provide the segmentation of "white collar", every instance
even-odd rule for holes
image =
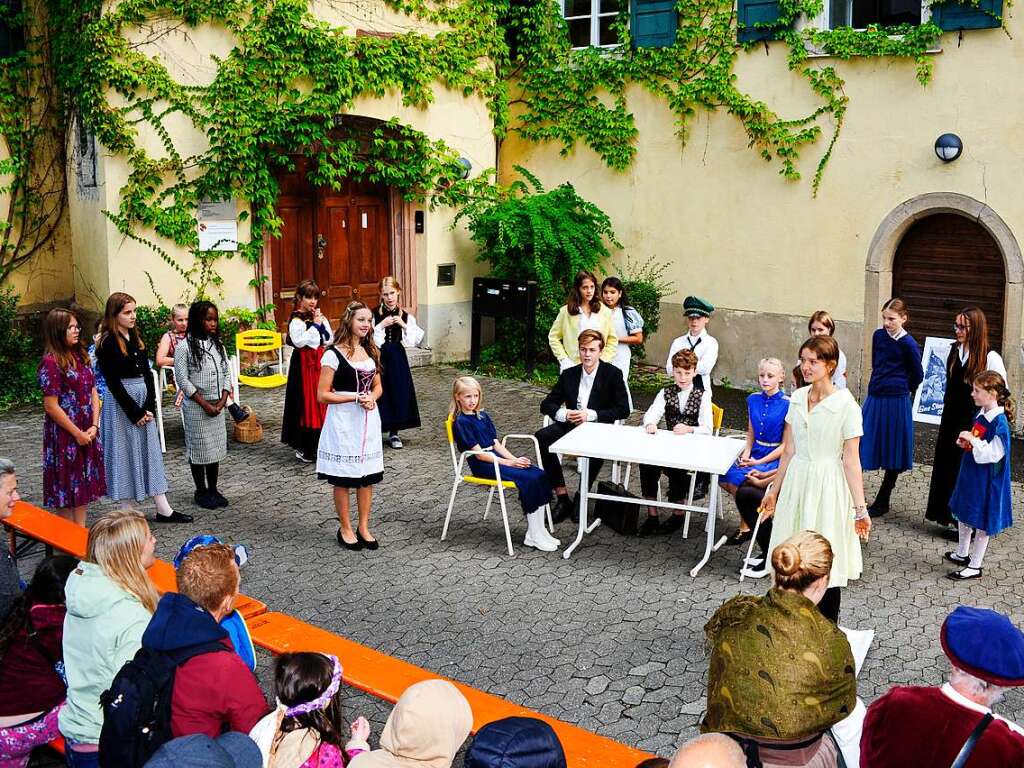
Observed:
[[[595,376],[600,365],[600,361],[591,373],[587,373],[585,368],[581,363],[581,378],[585,377],[586,378],[592,378]]]
[[[978,703],[972,701],[955,690],[949,682],[943,684],[940,689],[943,694],[955,703],[970,710],[980,713],[992,713],[993,716],[1003,722],[1012,730],[1018,734],[1024,736],[1024,730],[1020,726]]]
[[[887,336],[888,334],[892,340],[897,341],[907,335],[907,331],[901,328],[899,332],[895,335],[890,334],[886,330]]]
[[[680,387],[674,381],[673,384],[678,390],[680,396],[688,396],[692,392],[694,388],[693,383],[689,386],[685,388]]]
[[[987,411],[983,411],[979,410],[979,414],[985,417],[989,422],[993,421],[996,417],[1004,412],[1004,408],[1001,406],[996,405],[996,406]]]
[[[696,341],[702,338],[708,334],[705,327],[698,336],[694,336],[688,331],[685,337]]]

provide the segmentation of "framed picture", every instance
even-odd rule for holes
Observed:
[[[915,421],[939,425],[941,419],[947,374],[946,363],[951,347],[955,343],[954,339],[928,336],[925,340],[922,356],[922,366],[924,373],[924,379],[915,394],[913,405],[913,417]]]

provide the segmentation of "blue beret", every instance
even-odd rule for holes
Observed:
[[[999,686],[1024,686],[1024,634],[1005,616],[993,610],[959,605],[944,621],[941,631],[941,641],[944,652],[957,667],[978,678]]]
[[[703,299],[695,296],[688,296],[684,299],[683,306],[683,311],[686,316],[698,316],[709,317],[714,310],[714,306],[710,303]]]
[[[488,724],[479,730],[465,757],[464,768],[503,768],[514,765],[518,768],[566,768],[566,758],[558,737],[548,724],[538,719],[525,717],[509,717]]]

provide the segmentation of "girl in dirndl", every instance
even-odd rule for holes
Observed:
[[[228,506],[228,501],[218,490],[219,463],[227,457],[227,441],[224,411],[232,387],[226,352],[220,337],[218,309],[211,301],[196,301],[188,310],[186,339],[177,345],[174,355],[174,375],[176,384],[184,399],[181,408],[187,458],[196,488],[194,497],[195,503],[206,509]]]
[[[884,469],[884,475],[878,494],[868,510],[871,516],[881,516],[889,511],[890,497],[900,473],[912,469],[914,432],[912,416],[912,398],[923,378],[920,347],[903,327],[908,319],[908,309],[901,298],[892,298],[881,308],[883,327],[875,331],[872,340],[872,370],[867,396],[862,406],[864,434],[860,444],[862,470]]]
[[[318,304],[321,292],[315,281],[307,279],[300,282],[296,288],[294,298],[295,308],[289,321],[286,343],[294,349],[289,367],[282,424],[281,441],[294,449],[296,458],[307,463],[316,461],[317,447],[327,408],[317,400],[317,388],[320,377],[320,361],[323,346],[331,339],[331,326],[320,310]]]
[[[157,425],[154,420],[156,396],[155,385],[142,339],[136,327],[136,301],[127,293],[115,292],[108,298],[104,312],[103,329],[97,352],[98,362],[114,402],[101,409],[100,440],[103,450],[107,495],[125,508],[130,508],[136,503],[153,496],[157,513],[155,523],[189,523],[193,518],[189,515],[172,510],[166,498],[168,484],[164,469]]]
[[[373,339],[373,312],[361,302],[353,301],[347,307],[332,344],[320,357],[321,371],[317,394],[319,402],[328,406],[320,436],[316,467],[319,478],[331,483],[339,524],[337,539],[340,546],[353,551],[378,549],[379,543],[368,529],[373,487],[383,479],[383,447],[381,437],[381,417],[376,405],[382,394],[380,371],[380,353]],[[358,525],[354,532],[351,525],[349,489],[357,489]]]
[[[424,335],[424,331],[418,326],[414,316],[401,308],[400,303],[401,286],[393,276],[386,276],[380,282],[380,304],[374,312],[373,341],[380,348],[383,389],[383,396],[380,402],[380,416],[383,430],[388,432],[389,445],[397,450],[403,447],[399,430],[419,427],[421,423],[414,384],[405,347],[417,347]]]

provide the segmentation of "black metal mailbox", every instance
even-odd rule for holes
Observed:
[[[481,321],[484,316],[499,318],[508,317],[519,318],[525,321],[526,349],[526,372],[532,374],[535,355],[535,328],[537,293],[537,283],[533,281],[522,281],[496,278],[476,277],[473,282],[471,341],[471,362],[474,367],[479,364],[481,341]]]

